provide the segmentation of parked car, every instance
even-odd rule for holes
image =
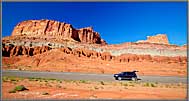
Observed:
[[[114,74],[114,75],[115,80],[122,80],[127,79],[135,81],[138,80],[137,77],[136,72],[139,72],[137,71],[133,71],[129,72],[122,72],[118,74]]]

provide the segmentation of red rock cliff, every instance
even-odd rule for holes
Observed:
[[[34,36],[41,37],[39,36],[44,37],[50,38],[63,39],[74,40],[80,42],[87,43],[104,44],[108,44],[100,37],[99,33],[96,32],[90,27],[78,29],[74,29],[71,24],[63,23],[57,21],[49,20],[27,20],[29,21],[24,21],[19,23],[14,29],[12,33],[12,36],[20,35],[24,35],[31,36],[36,37]]]

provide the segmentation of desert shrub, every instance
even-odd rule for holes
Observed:
[[[149,87],[157,87],[157,84],[148,82],[144,84],[144,86]]]
[[[53,78],[50,78],[46,80],[50,80],[54,81],[57,80]]]
[[[134,87],[136,85],[133,84],[128,85]]]
[[[72,80],[63,80],[66,82],[72,82]]]
[[[144,84],[144,86],[149,87],[150,85],[150,83],[148,82]]]
[[[101,85],[105,85],[106,84],[102,81],[100,81]]]
[[[3,82],[8,82],[9,81],[13,82],[17,82],[21,80],[24,80],[24,78],[20,78],[12,76],[3,76],[2,78]]]
[[[81,80],[78,82],[83,83],[87,83],[87,81],[85,80]]]
[[[6,77],[4,77],[2,78],[3,82],[8,82],[8,78]]]
[[[60,80],[56,80],[57,82],[62,83],[62,81]]]
[[[125,84],[121,84],[124,86],[130,86],[126,83],[123,83]]]
[[[16,93],[16,91],[15,90],[11,90],[11,91],[8,92],[10,93]]]
[[[62,86],[58,84],[56,86],[57,88],[61,88]]]
[[[155,87],[157,86],[153,83],[151,83],[151,87]]]
[[[16,91],[20,91],[29,90],[23,85],[18,85],[20,86],[16,86],[13,90],[9,91],[9,93],[16,93]]]
[[[167,83],[165,86],[166,88],[170,88],[170,87]]]
[[[18,81],[16,78],[12,77],[8,78],[11,80],[9,81]]]
[[[45,92],[43,92],[42,95],[49,95],[49,93]]]
[[[17,78],[12,76],[7,78],[9,79],[9,80],[13,82],[18,82],[20,80]]]
[[[52,87],[52,85],[48,83],[44,84],[49,87]]]
[[[176,85],[178,86],[182,86],[182,83],[181,82]]]
[[[131,86],[133,87],[137,84],[135,82],[121,82],[121,85],[124,86]]]
[[[27,78],[30,80],[28,81],[35,81],[35,78],[31,77]]]
[[[29,90],[23,85],[18,85],[20,86],[16,86],[14,90],[16,91],[20,91]]]
[[[102,69],[101,72],[103,75],[105,73],[104,69]]]

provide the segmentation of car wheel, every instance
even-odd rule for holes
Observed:
[[[131,77],[132,81],[136,81],[137,79],[133,77],[132,78]]]
[[[120,77],[118,77],[118,80],[122,80],[122,78]]]

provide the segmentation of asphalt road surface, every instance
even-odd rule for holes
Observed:
[[[30,77],[47,78],[51,78],[63,80],[85,80],[102,81],[116,81],[113,76],[112,74],[97,74],[85,73],[81,73],[65,72],[41,72],[27,71],[11,70],[3,70],[2,73],[3,76],[9,76],[26,77]],[[138,76],[141,80],[138,81],[141,82],[151,82],[168,83],[187,83],[187,78],[183,77],[171,76],[142,76],[138,75]]]

